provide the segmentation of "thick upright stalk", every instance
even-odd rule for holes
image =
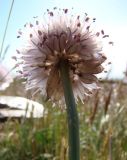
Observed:
[[[71,81],[69,75],[69,67],[66,61],[62,61],[60,64],[60,70],[61,76],[64,92],[65,100],[67,108],[67,117],[68,123],[69,139],[69,160],[80,160],[80,153],[79,136],[79,124],[78,115],[77,111],[74,97],[72,87]]]

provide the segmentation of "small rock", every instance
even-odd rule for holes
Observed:
[[[26,117],[27,118],[33,117],[34,118],[39,118],[43,117],[44,113],[44,107],[43,105],[39,103],[23,97],[9,96],[0,96],[0,119],[5,118],[3,117],[11,118],[15,117],[16,118]]]

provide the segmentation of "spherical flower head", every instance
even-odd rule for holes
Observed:
[[[83,17],[71,15],[68,13],[68,9],[64,9],[62,10],[54,8],[53,12],[48,10],[44,15],[43,20],[39,21],[35,16],[35,24],[27,23],[25,27],[26,32],[19,31],[18,39],[21,36],[28,38],[23,49],[17,51],[20,56],[21,54],[21,62],[20,64],[22,69],[21,71],[22,75],[26,80],[26,89],[32,89],[36,92],[40,91],[43,96],[45,96],[54,102],[60,102],[64,101],[64,96],[61,78],[60,71],[60,65],[61,61],[65,61],[69,68],[69,73],[72,85],[74,96],[77,103],[79,100],[84,101],[86,97],[90,96],[95,91],[99,88],[98,85],[98,79],[95,75],[103,71],[102,63],[106,60],[106,58],[102,51],[102,46],[100,42],[101,38],[109,37],[106,35],[104,35],[104,31],[99,32],[95,32],[92,25],[96,18],[90,19],[86,13]]]

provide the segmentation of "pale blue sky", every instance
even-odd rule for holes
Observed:
[[[18,42],[16,38],[17,32],[19,28],[22,28],[25,23],[30,21],[33,16],[42,15],[48,7],[50,9],[56,6],[62,8],[70,8],[74,7],[74,11],[78,14],[87,12],[90,16],[95,17],[97,18],[97,22],[100,27],[104,28],[105,31],[110,34],[111,37],[115,44],[111,50],[111,48],[107,48],[106,53],[109,58],[109,61],[112,61],[112,76],[117,78],[121,77],[122,73],[124,70],[126,66],[127,60],[127,50],[126,46],[127,40],[127,0],[15,0],[12,13],[9,24],[5,42],[4,47],[5,48],[9,43],[10,47],[8,53],[4,62],[3,63],[8,65],[9,68],[13,67],[14,64],[10,57],[15,54],[15,50],[17,47]],[[3,33],[7,19],[12,0],[0,0],[0,35],[3,35]],[[0,45],[2,40],[2,36],[0,36]]]

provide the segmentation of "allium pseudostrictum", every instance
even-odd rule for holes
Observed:
[[[28,38],[23,49],[17,51],[21,56],[22,75],[26,80],[26,89],[34,89],[34,91],[40,91],[43,95],[47,97],[54,102],[63,102],[64,98],[64,94],[62,84],[60,72],[60,65],[61,61],[65,61],[69,68],[69,74],[71,81],[73,91],[76,102],[81,99],[82,103],[86,97],[92,94],[95,90],[99,88],[97,84],[98,79],[95,75],[103,71],[102,63],[106,60],[106,58],[102,51],[102,47],[100,43],[101,38],[109,37],[105,35],[103,30],[99,32],[95,32],[92,27],[93,21],[94,23],[96,18],[90,19],[86,13],[83,17],[71,15],[68,13],[68,9],[58,10],[55,7],[53,12],[48,10],[47,11],[44,16],[44,21],[39,21],[35,16],[35,24],[28,23],[24,26],[25,28],[23,33],[20,29],[18,39],[20,36]]]

